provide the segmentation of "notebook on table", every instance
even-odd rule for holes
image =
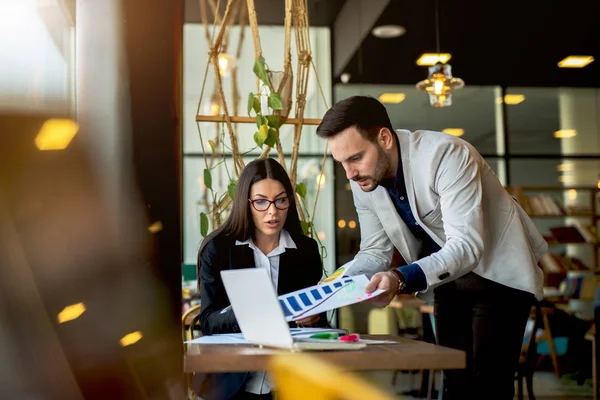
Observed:
[[[257,268],[250,268],[246,269],[220,271],[223,283],[241,331],[245,339],[254,344],[287,349],[310,350],[353,350],[365,348],[366,343],[355,343],[324,339],[293,337],[276,294],[275,290],[266,270]]]

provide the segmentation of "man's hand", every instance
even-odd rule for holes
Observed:
[[[312,326],[316,324],[320,319],[320,316],[321,315],[317,314],[312,316],[297,320],[293,321],[295,322],[300,326]]]
[[[395,296],[399,286],[399,280],[396,274],[391,271],[376,273],[371,279],[365,290],[366,293],[371,293],[379,288],[387,291],[367,301],[380,307],[384,307],[388,305]]]

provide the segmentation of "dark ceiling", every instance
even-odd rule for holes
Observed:
[[[340,10],[345,2],[345,0],[307,0],[309,20],[310,26],[331,26]],[[255,6],[257,15],[258,23],[262,25],[283,25],[285,14],[285,4],[284,0],[255,0]],[[201,23],[201,17],[199,5],[201,0],[185,0],[185,23]],[[228,0],[221,0],[221,16],[223,14]],[[210,11],[208,17],[211,18]]]
[[[600,38],[598,19],[600,8],[600,0],[580,0],[553,2],[504,0],[498,1],[461,0],[439,1],[441,52],[452,53],[451,63],[454,75],[463,78],[467,85],[544,86],[600,87]],[[375,25],[398,24],[406,28],[406,35],[393,39],[378,39],[369,33],[344,70],[351,73],[351,83],[403,84],[413,84],[425,77],[427,73],[426,67],[417,66],[415,61],[423,52],[436,52],[434,0],[391,0]],[[568,55],[593,55],[596,61],[582,69],[560,69],[556,63]]]
[[[441,52],[452,53],[451,63],[454,75],[463,78],[468,85],[600,87],[600,38],[598,18],[600,14],[600,0],[542,1],[505,0],[501,1],[461,0],[438,0],[439,6]],[[435,0],[390,0],[374,25],[398,24],[406,28],[406,34],[396,39],[379,39],[369,33],[358,47],[360,39],[336,37],[334,23],[343,7],[356,7],[357,19],[363,26],[369,24],[364,15],[364,7],[374,7],[367,0],[307,0],[309,18],[311,26],[328,26],[332,28],[332,46],[343,45],[358,48],[344,69],[351,74],[351,83],[391,84],[414,84],[427,76],[427,68],[416,65],[415,61],[423,52],[436,52],[435,17]],[[260,25],[282,25],[284,20],[284,0],[254,0]],[[556,63],[568,55],[592,55],[597,60],[583,69],[560,69]],[[199,0],[185,0],[185,22],[200,23]],[[222,12],[228,1],[221,0]],[[334,83],[339,81],[339,76],[334,76]],[[355,46],[351,40],[358,40]]]

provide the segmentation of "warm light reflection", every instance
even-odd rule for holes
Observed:
[[[356,226],[356,222],[354,220],[350,220],[352,221],[349,221],[348,226],[350,229],[354,229]]]
[[[58,323],[62,323],[74,320],[81,316],[86,310],[84,303],[78,303],[66,307],[59,313],[57,319]]]
[[[235,63],[235,58],[232,56],[226,53],[219,53],[218,58],[218,63],[219,71],[220,75],[224,77],[228,76]]]
[[[136,343],[140,340],[141,340],[143,336],[141,332],[140,331],[136,331],[128,334],[121,338],[120,341],[121,346],[124,347],[135,344]]]
[[[318,235],[319,240],[323,241],[324,239],[325,241],[326,236],[325,232],[318,232],[317,237]]]
[[[326,182],[326,177],[324,173],[323,172],[319,172],[321,173],[317,174],[316,183],[319,189],[321,189],[325,186]]]
[[[572,201],[573,201],[577,199],[577,191],[575,189],[571,189],[567,191],[568,199]]]
[[[148,227],[148,231],[152,233],[156,233],[162,230],[163,229],[163,225],[161,221],[156,221]]]
[[[558,181],[562,183],[568,183],[572,181],[572,177],[568,175],[562,175],[558,177]]]
[[[77,133],[79,128],[78,124],[74,121],[70,119],[48,119],[42,126],[34,141],[36,146],[40,150],[63,150],[68,146]]]
[[[569,171],[573,171],[574,166],[573,165],[572,163],[563,163],[565,164],[561,164],[557,165],[557,171],[562,172]]]
[[[416,61],[417,65],[424,66],[432,66],[439,62],[444,63],[448,62],[451,58],[451,54],[447,53],[425,53],[420,56],[418,60]]]
[[[339,220],[337,225],[338,225],[339,228],[345,228],[346,226],[346,221],[342,219],[343,220]]]
[[[563,139],[575,137],[577,135],[576,130],[572,129],[564,129],[554,132],[554,137],[557,138],[561,138]]]
[[[346,183],[345,188],[347,191],[351,191],[351,185],[350,183]]]
[[[584,55],[582,56],[569,56],[557,63],[560,68],[582,68],[594,61],[594,56],[588,56]]]
[[[398,104],[402,102],[406,97],[407,96],[403,93],[382,93],[379,97],[379,101],[382,103],[394,104]]]
[[[464,130],[460,128],[447,128],[442,131],[442,132],[453,136],[459,137],[463,135],[464,134]]]

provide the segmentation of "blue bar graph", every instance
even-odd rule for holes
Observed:
[[[312,303],[309,298],[305,293],[300,293],[299,296],[303,303],[307,306],[312,306]]]
[[[337,282],[333,283],[333,285],[335,288],[339,288],[343,286],[344,285],[340,282]]]
[[[300,306],[295,297],[291,296],[290,296],[286,298],[292,308],[295,312],[298,312],[303,310],[304,309]]]
[[[321,300],[322,298],[322,297],[318,290],[317,289],[313,289],[312,288],[311,293],[314,297],[317,300]]]
[[[330,287],[326,285],[327,286],[323,286],[323,291],[327,294],[331,294],[333,292],[331,288]]]

